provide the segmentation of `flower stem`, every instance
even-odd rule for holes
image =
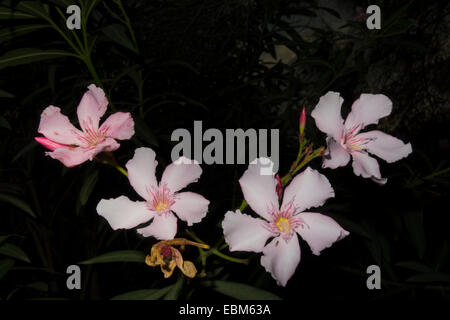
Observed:
[[[200,248],[199,248],[201,256],[202,256],[202,264],[206,262],[206,258],[210,255],[212,254],[217,256],[223,259],[231,262],[244,264],[248,264],[248,259],[244,259],[236,258],[226,255],[222,253],[215,247],[214,247],[205,252],[201,252],[204,250]],[[198,236],[195,235],[195,233],[187,229],[185,231],[187,235],[191,237],[196,241],[200,243],[205,244],[205,242],[201,240]]]
[[[113,166],[120,172],[127,177],[128,177],[128,174],[126,170],[122,167],[117,164]]]
[[[250,263],[248,259],[241,259],[228,256],[222,253],[216,249],[212,248],[212,249],[208,251],[208,253],[213,254],[225,260],[236,263],[246,264]]]
[[[246,200],[243,200],[240,206],[239,210],[242,211],[247,207],[248,203],[247,204]]]
[[[205,242],[201,240],[197,235],[196,237],[196,234],[188,229],[187,230],[186,228],[185,233],[196,241],[200,243],[205,244]]]
[[[93,159],[101,163],[110,165],[112,166],[125,176],[128,177],[128,174],[126,170],[118,164],[114,157],[114,155],[110,152],[104,152],[99,154]]]

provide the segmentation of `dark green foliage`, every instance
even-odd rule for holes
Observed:
[[[357,6],[364,8],[370,3],[339,0],[339,8],[330,1],[176,0],[128,1],[80,0],[83,21],[81,30],[69,31],[65,25],[67,1],[11,1],[0,4],[0,264],[0,299],[60,298],[79,299],[219,299],[226,295],[239,299],[277,298],[297,300],[301,298],[374,299],[405,297],[449,298],[449,158],[450,152],[449,129],[449,6],[447,1],[378,1],[382,11],[382,30],[370,30],[357,17]],[[118,162],[124,165],[138,146],[152,147],[158,155],[159,171],[170,162],[171,134],[175,128],[193,129],[193,120],[202,120],[204,128],[280,128],[280,172],[285,173],[296,156],[298,119],[303,104],[309,114],[321,95],[330,90],[340,92],[344,99],[344,115],[361,92],[387,94],[395,104],[392,115],[379,123],[381,129],[413,145],[413,155],[394,164],[381,163],[382,174],[389,178],[387,186],[380,187],[369,180],[354,176],[350,166],[336,170],[322,170],[335,189],[336,197],[319,210],[335,219],[352,234],[317,257],[312,255],[306,243],[301,241],[302,259],[296,273],[285,288],[280,288],[261,266],[258,255],[232,253],[235,257],[250,258],[249,265],[232,264],[213,255],[208,257],[204,277],[192,279],[178,278],[177,270],[170,280],[164,279],[159,269],[136,263],[148,253],[155,240],[142,238],[133,231],[113,231],[95,209],[98,201],[123,195],[137,197],[126,179],[111,167],[92,162],[70,169],[44,155],[43,147],[34,142],[41,112],[50,104],[58,106],[75,124],[77,104],[90,82],[103,87],[110,101],[110,111],[130,111],[136,121],[136,135],[115,153]],[[202,177],[193,187],[211,201],[209,215],[192,229],[202,240],[214,246],[222,233],[220,223],[226,211],[239,207],[242,195],[237,181],[246,166],[204,165]],[[263,52],[275,54],[277,45],[285,45],[297,55],[296,61],[289,65],[280,62],[269,68],[258,61]],[[66,290],[66,267],[82,262],[82,291]],[[373,264],[381,265],[382,291],[366,289],[366,267]],[[324,137],[315,127],[309,116],[305,133],[318,145],[324,144]],[[202,271],[197,249],[188,248],[183,254]],[[179,232],[182,237],[186,225],[179,222]],[[320,170],[318,158],[311,165]]]

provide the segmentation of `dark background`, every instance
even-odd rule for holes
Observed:
[[[448,299],[450,295],[449,244],[449,112],[449,1],[303,1],[189,0],[81,1],[83,29],[71,31],[65,27],[66,7],[79,1],[0,1],[0,149],[0,298],[13,300],[58,298],[69,299],[107,299],[134,290],[163,288],[176,283],[163,297],[196,300],[221,300],[224,294],[238,298],[260,298],[266,291],[285,299],[313,298],[346,300],[425,298]],[[392,115],[380,121],[380,129],[412,144],[413,154],[391,165],[380,160],[382,175],[389,178],[387,185],[380,187],[370,180],[355,176],[350,166],[334,170],[320,170],[321,160],[317,159],[310,164],[327,176],[337,195],[319,210],[333,217],[352,234],[315,257],[305,242],[301,242],[302,258],[295,274],[284,288],[280,288],[260,264],[259,255],[223,252],[236,257],[250,258],[249,265],[235,264],[211,255],[207,260],[205,277],[188,280],[180,277],[178,271],[167,281],[159,270],[134,261],[82,265],[82,289],[69,291],[66,286],[66,267],[114,250],[137,250],[145,254],[156,241],[152,238],[143,239],[132,230],[115,232],[94,210],[100,199],[135,195],[126,178],[109,166],[91,162],[69,169],[44,154],[44,148],[35,142],[41,112],[50,104],[58,106],[75,124],[77,104],[90,82],[102,86],[110,99],[109,111],[131,111],[136,123],[136,136],[131,140],[122,142],[115,156],[122,165],[132,157],[135,147],[146,146],[155,149],[160,164],[157,176],[170,161],[172,131],[178,127],[193,131],[193,120],[203,120],[203,128],[280,128],[280,174],[286,173],[297,154],[298,117],[304,104],[309,115],[321,95],[330,90],[338,91],[345,100],[343,110],[344,118],[353,102],[362,93],[384,93],[394,102]],[[191,229],[205,242],[215,245],[222,233],[220,223],[226,211],[239,207],[243,197],[237,181],[245,169],[244,165],[203,165],[203,176],[191,189],[199,192],[212,202],[207,217]],[[284,45],[297,55],[296,61],[290,64],[280,62],[269,67],[260,62],[262,52],[274,53],[276,45]],[[364,13],[370,3],[381,7],[381,30],[367,30]],[[373,264],[381,266],[382,290],[368,290],[366,268]],[[317,147],[325,143],[324,137],[308,117],[306,133]],[[201,268],[196,248],[188,248],[183,255]],[[224,289],[217,281],[227,281],[230,286]],[[179,222],[179,236],[187,226]],[[243,289],[235,282],[250,285]]]

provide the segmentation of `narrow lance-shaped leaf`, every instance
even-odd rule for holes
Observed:
[[[24,19],[32,19],[36,17],[32,15],[27,13],[22,12],[17,10],[4,7],[0,7],[0,20],[5,20]]]
[[[30,260],[27,255],[22,249],[17,246],[10,243],[6,243],[0,247],[0,254],[20,260],[24,261],[25,262],[30,263]]]
[[[126,33],[126,28],[123,26],[119,24],[113,24],[107,26],[102,29],[103,32],[108,38],[124,47],[131,50],[135,52],[137,52],[132,42]]]
[[[184,277],[180,276],[176,283],[175,283],[167,294],[164,298],[164,300],[177,300],[177,299],[179,296],[183,287],[184,279]]]
[[[21,49],[16,49],[8,52],[1,56],[0,57],[0,70],[7,67],[21,65],[48,59],[58,58],[66,56],[78,57],[76,55],[66,51],[58,50],[43,50],[36,48],[23,48]]]
[[[274,294],[270,292],[248,285],[240,283],[227,281],[222,281],[218,280],[213,282],[214,290],[228,296],[235,298],[239,300],[281,300],[281,298]]]
[[[145,253],[140,251],[130,250],[121,250],[119,251],[115,251],[103,254],[93,258],[80,262],[80,264],[92,264],[100,263],[123,262],[134,262],[145,263]]]
[[[39,3],[40,2],[32,1],[22,1],[17,5],[16,9],[30,14],[37,18],[41,18],[47,20],[49,19],[49,9],[48,5]]]
[[[145,289],[132,291],[118,295],[110,299],[113,300],[157,300],[163,297],[173,286],[173,285],[158,289]]]
[[[0,260],[0,281],[7,273],[14,265],[14,260],[7,258],[8,259],[4,259]]]
[[[21,149],[12,160],[11,163],[13,163],[36,147],[39,144],[34,140],[32,141]]]
[[[6,129],[10,130],[12,129],[9,123],[4,117],[0,115],[0,127],[6,128]]]
[[[431,282],[450,282],[450,274],[442,273],[438,272],[435,272],[431,273],[425,273],[413,276],[406,280],[408,282],[418,282],[422,283]]]
[[[12,94],[6,91],[0,89],[0,98],[13,98],[16,97]]]
[[[84,206],[87,202],[98,180],[98,171],[96,170],[86,178],[80,191],[80,193],[79,198],[82,205]]]
[[[32,209],[30,207],[26,202],[21,199],[11,195],[5,194],[0,194],[0,202],[5,202],[9,203],[18,208],[24,212],[35,218],[36,216]]]
[[[36,31],[40,30],[44,28],[48,28],[51,26],[47,25],[38,24],[34,24],[32,25],[27,25],[17,26],[6,28],[0,31],[0,42],[3,42],[23,35]]]
[[[137,117],[133,120],[135,121],[135,125],[136,135],[138,138],[151,145],[158,146],[158,144],[157,140],[152,131],[143,119]]]

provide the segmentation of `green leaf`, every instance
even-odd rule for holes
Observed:
[[[7,273],[14,265],[14,260],[10,259],[6,258],[8,259],[4,259],[0,260],[0,281]]]
[[[0,70],[7,67],[20,65],[43,60],[63,57],[64,56],[70,56],[77,57],[76,55],[66,51],[58,50],[43,50],[35,48],[23,48],[10,51],[1,56],[0,57]]]
[[[15,245],[8,243],[6,243],[0,247],[0,254],[7,256],[30,263],[30,261],[27,255],[22,249]]]
[[[200,71],[191,64],[188,63],[188,62],[181,60],[168,60],[163,63],[163,66],[176,66],[188,69],[189,70],[197,75],[200,75]]]
[[[31,216],[35,218],[37,218],[35,214],[27,203],[21,199],[18,198],[14,196],[5,194],[0,194],[0,202],[5,202],[9,203],[27,213]]]
[[[4,7],[0,7],[0,20],[25,19],[31,19],[35,18],[34,16],[26,13],[11,9]]]
[[[0,98],[13,98],[16,97],[12,94],[6,91],[0,89]]]
[[[79,198],[82,205],[84,206],[87,202],[98,180],[98,170],[96,170],[86,178],[80,191]]]
[[[145,259],[146,255],[141,251],[129,250],[121,250],[119,251],[115,251],[103,254],[99,256],[80,262],[80,264],[93,264],[100,263],[121,262],[134,262],[145,263]]]
[[[41,29],[50,27],[49,25],[35,24],[31,25],[26,25],[16,26],[9,28],[3,28],[0,32],[0,42],[3,42],[14,38],[23,35],[36,31],[37,31]]]
[[[36,147],[38,144],[35,140],[32,141],[20,150],[12,160],[11,163],[13,163],[25,154],[27,153]]]
[[[0,115],[0,127],[7,128],[5,129],[12,130],[12,128],[9,123],[4,117]]]
[[[25,287],[37,290],[43,292],[47,292],[48,290],[48,284],[44,282],[38,281],[26,285]]]
[[[419,259],[423,258],[426,248],[426,239],[423,224],[423,214],[420,210],[415,212],[409,212],[405,213],[404,218],[405,225],[407,230],[408,230],[411,241],[417,252]]]
[[[331,15],[338,19],[342,19],[340,14],[336,11],[332,9],[327,7],[322,7],[321,6],[317,7],[317,8],[325,11]]]
[[[73,1],[69,0],[49,0],[53,3],[61,7],[66,8],[71,5],[76,4]]]
[[[395,265],[401,267],[402,267],[407,269],[423,273],[428,273],[433,271],[433,269],[427,266],[420,262],[416,261],[403,261],[405,262],[400,262]]]
[[[435,272],[431,273],[426,273],[417,275],[410,278],[405,281],[409,282],[450,282],[450,274],[441,273]]]
[[[152,130],[151,130],[143,119],[137,117],[134,119],[135,123],[136,136],[140,139],[149,144],[154,146],[158,146],[158,143],[156,138],[152,132]]]
[[[334,220],[338,220],[339,224],[346,230],[353,234],[357,234],[371,240],[372,236],[368,233],[370,232],[366,231],[364,227],[347,219],[343,218],[339,216],[339,217]]]
[[[0,244],[3,243],[6,239],[10,237],[10,235],[2,235],[4,236],[0,236]]]
[[[276,295],[264,290],[244,284],[235,282],[223,281],[217,280],[213,282],[214,290],[225,295],[235,298],[239,300],[281,300],[281,298]]]
[[[6,241],[6,240],[12,236],[14,235],[12,234],[6,234],[8,235],[4,235],[0,236],[0,244],[1,244]]]
[[[181,276],[173,286],[164,298],[164,300],[177,300],[181,292],[183,285],[184,281],[184,277]]]
[[[133,291],[118,295],[110,299],[113,300],[157,300],[163,297],[173,286],[173,285],[158,289],[145,289]]]
[[[41,5],[41,3],[34,1],[22,1],[17,5],[17,9],[19,9],[24,12],[31,14],[35,17],[41,18],[47,20],[51,19],[50,18],[48,5],[44,4],[45,5]]]
[[[130,38],[128,37],[126,33],[126,29],[123,25],[119,24],[113,24],[107,26],[102,29],[102,32],[111,40],[137,53],[137,51],[134,46]]]

